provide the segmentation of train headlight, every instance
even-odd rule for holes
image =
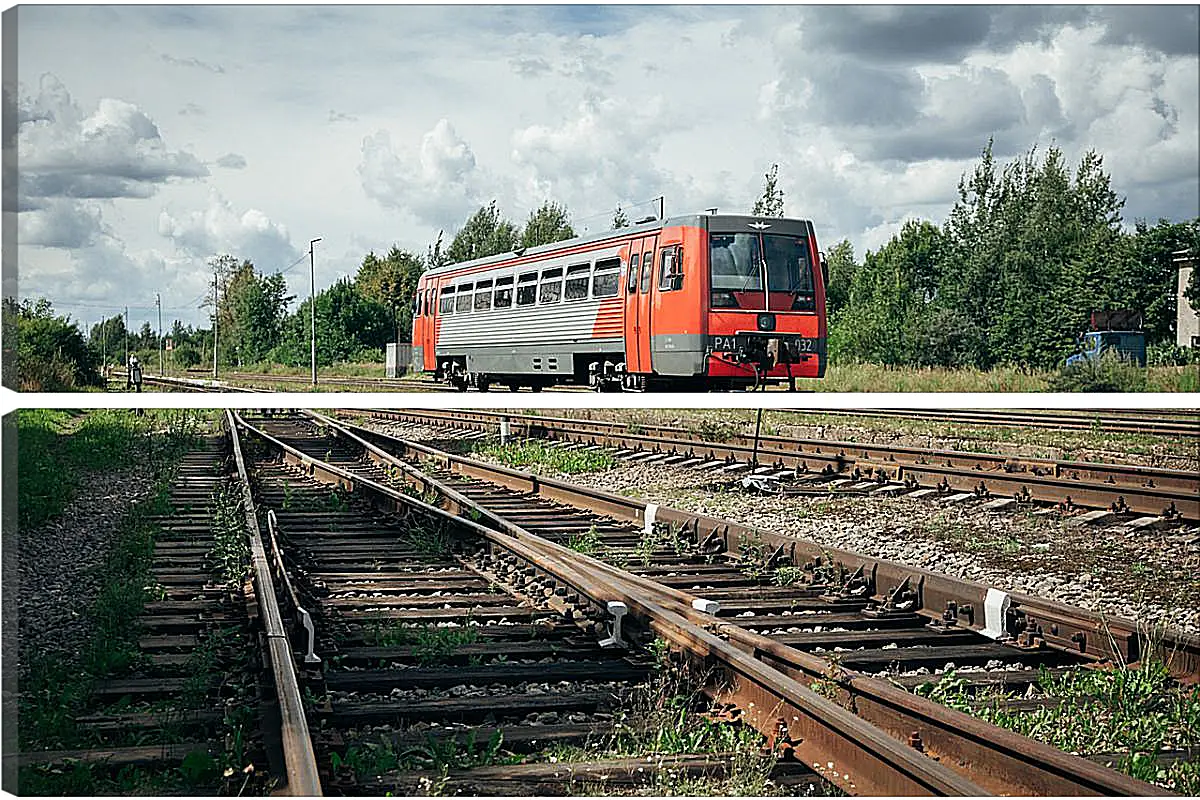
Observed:
[[[776,326],[776,320],[775,315],[767,313],[757,315],[757,327],[759,331],[770,332],[775,330]]]

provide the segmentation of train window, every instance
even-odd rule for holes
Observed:
[[[481,311],[490,310],[492,303],[492,280],[476,282],[473,308],[477,311]]]
[[[455,307],[456,313],[461,313],[470,312],[472,305],[472,294],[473,284],[463,284],[458,286]]]
[[[661,261],[659,287],[660,291],[669,291],[681,289],[683,282],[683,275],[679,247],[662,249],[661,254]]]
[[[564,291],[564,298],[569,301],[588,298],[588,287],[591,267],[589,263],[569,267],[567,270]]]
[[[562,293],[562,280],[563,270],[559,268],[542,271],[538,300],[538,304],[548,304],[560,302]]]
[[[653,265],[653,251],[643,254],[643,261],[641,273],[640,290],[643,293],[649,292],[650,286],[650,282]]]
[[[517,286],[517,306],[531,305],[536,302],[537,286],[537,272],[533,272],[520,275]]]
[[[613,258],[596,262],[592,283],[592,296],[595,298],[612,297],[617,295],[619,290],[619,280],[620,258]]]
[[[639,261],[639,254],[632,254],[630,261],[627,285],[627,292],[632,293],[637,292]]]
[[[513,284],[513,277],[507,277],[496,279],[496,285],[493,304],[494,308],[508,308],[512,306]]]
[[[444,315],[453,313],[455,304],[453,287],[443,287],[439,304],[439,313]]]

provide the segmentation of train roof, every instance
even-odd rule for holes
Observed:
[[[721,228],[760,221],[777,224],[781,222],[801,223],[811,230],[811,224],[808,220],[732,215],[689,214],[651,221],[580,237],[559,241],[522,250],[510,251],[469,261],[450,264],[424,272],[422,277],[435,276],[465,269],[504,263],[518,257],[534,256],[579,246],[654,232],[670,226],[689,225],[709,229],[714,221],[719,221]]]

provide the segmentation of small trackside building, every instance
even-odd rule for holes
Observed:
[[[1172,254],[1172,259],[1178,270],[1177,299],[1177,345],[1181,347],[1200,347],[1200,309],[1194,308],[1184,295],[1194,269],[1198,268],[1196,257],[1189,254],[1189,250],[1179,250]]]
[[[434,269],[421,276],[413,308],[413,367],[464,391],[470,385],[485,391],[494,384],[537,389],[556,384],[589,385],[597,389],[723,389],[823,376],[825,368],[825,275],[811,221],[724,215],[688,215],[652,222]]]

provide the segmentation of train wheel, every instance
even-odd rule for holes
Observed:
[[[480,392],[488,392],[490,389],[490,380],[486,379],[481,376],[481,377],[477,379],[477,386]]]
[[[530,390],[536,393],[542,391],[542,387],[539,383],[535,383],[530,386]]]
[[[516,383],[512,383],[508,385],[509,392],[519,392],[521,387]]]

